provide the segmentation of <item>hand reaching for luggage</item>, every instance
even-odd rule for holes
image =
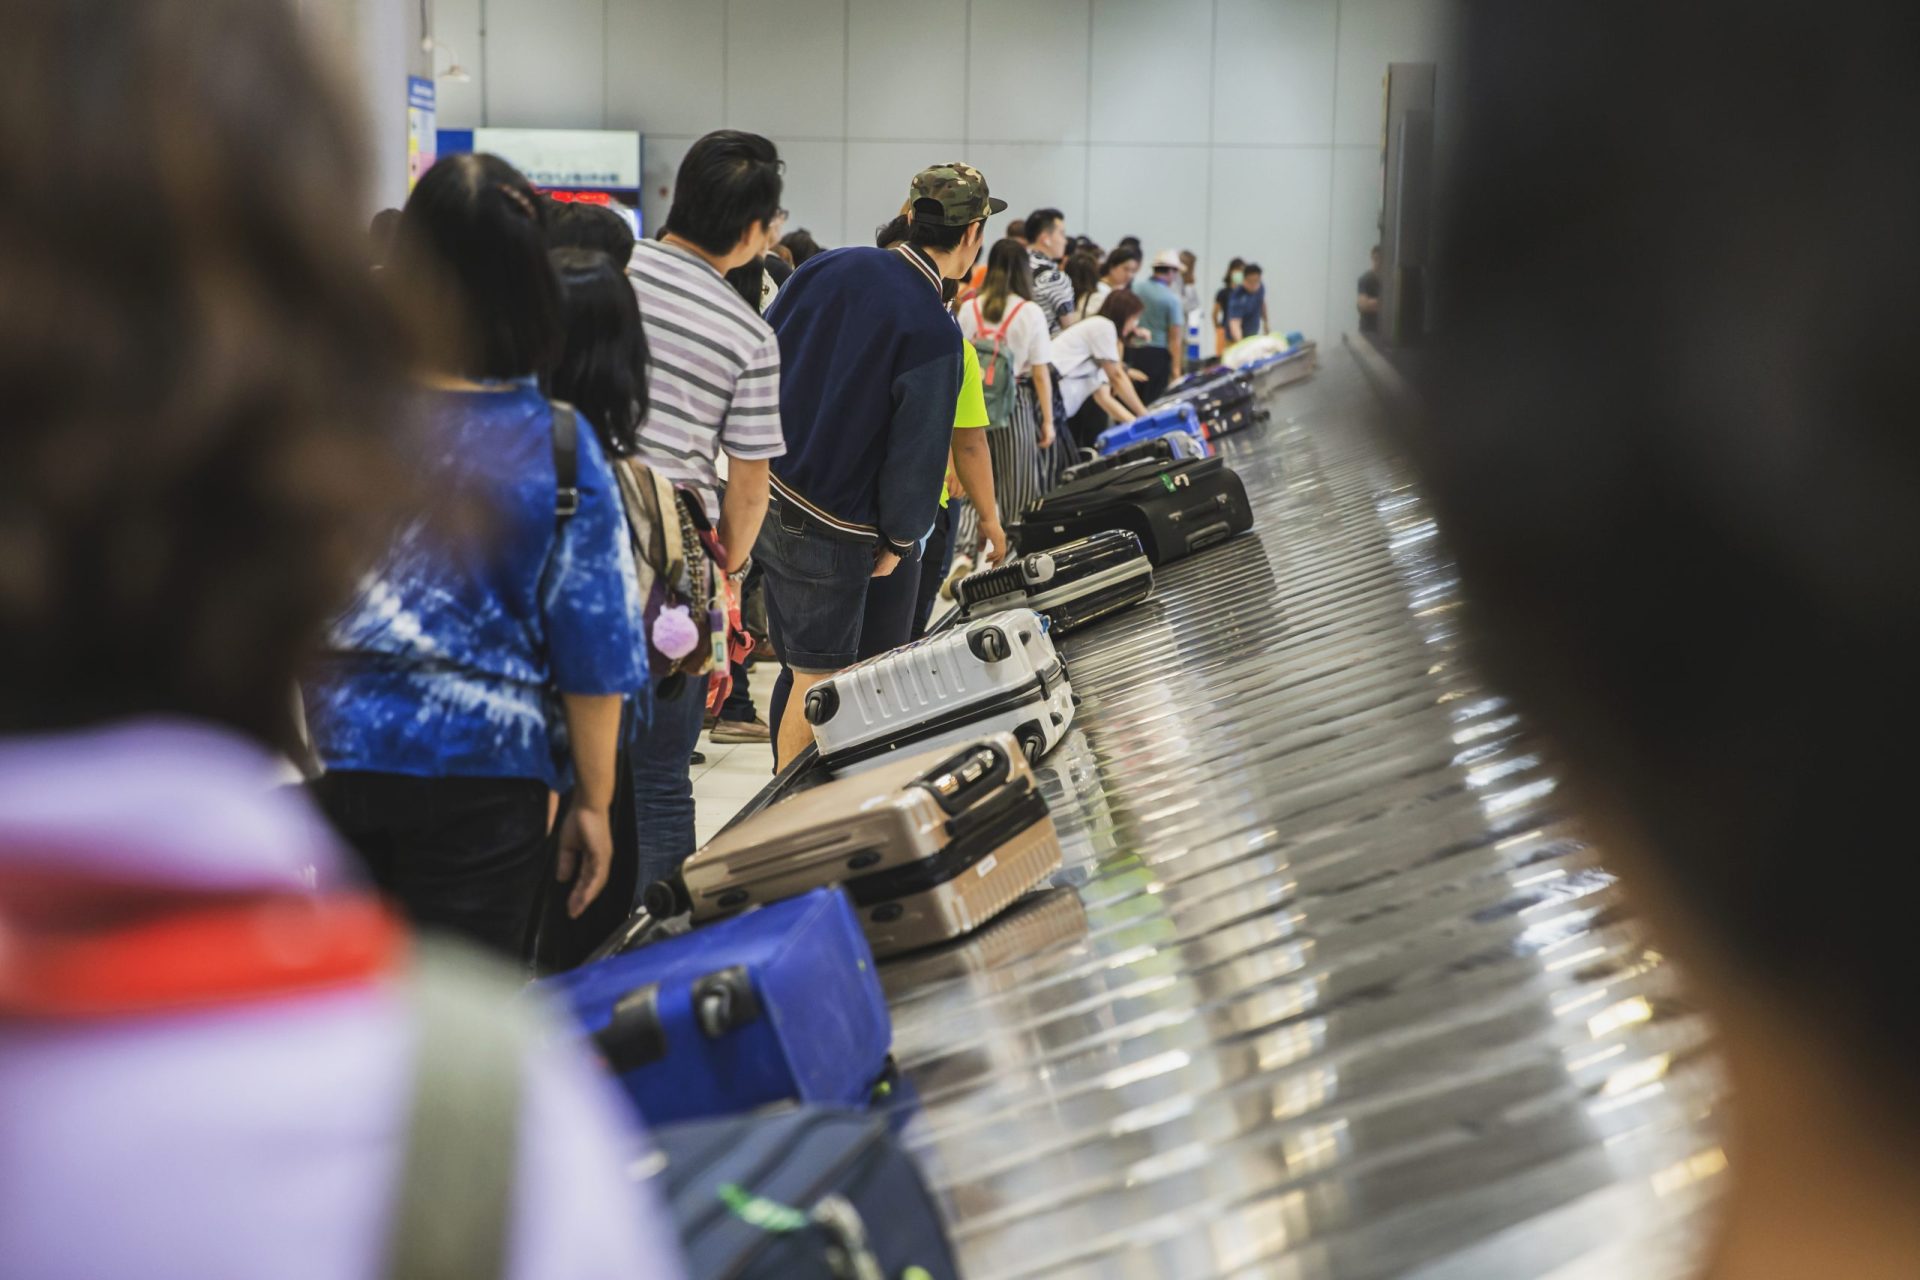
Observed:
[[[999,563],[1005,559],[1009,549],[1007,534],[997,521],[990,522],[982,516],[978,529],[979,550],[976,560],[977,568],[984,569]]]
[[[589,811],[577,807],[569,810],[562,824],[559,835],[556,880],[563,883],[572,882],[572,890],[568,899],[568,913],[571,918],[579,918],[604,888],[608,880],[612,858],[612,840],[610,823],[607,810]]]

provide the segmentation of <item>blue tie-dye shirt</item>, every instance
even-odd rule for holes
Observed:
[[[430,484],[438,500],[435,514],[403,528],[383,563],[362,581],[355,603],[333,624],[329,653],[305,688],[314,747],[329,768],[417,775],[538,778],[563,791],[571,778],[560,693],[646,695],[643,613],[616,479],[584,418],[577,425],[579,510],[556,530],[550,406],[535,389],[428,392]]]

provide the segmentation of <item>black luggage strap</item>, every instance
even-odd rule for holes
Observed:
[[[552,429],[551,433],[552,455],[556,480],[555,501],[556,528],[578,512],[580,504],[580,491],[578,487],[578,421],[576,412],[571,406],[555,401],[552,405]]]

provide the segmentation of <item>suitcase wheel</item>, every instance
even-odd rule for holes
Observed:
[[[745,966],[735,966],[703,977],[694,984],[692,995],[696,1017],[703,1033],[710,1039],[716,1039],[758,1019],[761,1014],[761,1006]]]
[[[1044,753],[1045,742],[1043,733],[1037,725],[1027,724],[1016,730],[1015,735],[1029,764],[1037,764]]]
[[[994,663],[1004,660],[1011,655],[1012,649],[1006,633],[998,627],[986,627],[969,634],[967,643],[970,651],[983,662]],[[811,692],[809,698],[809,719],[812,720],[811,711]]]
[[[838,710],[839,700],[837,691],[831,685],[821,685],[809,690],[804,703],[804,716],[811,725],[819,725],[831,720]]]

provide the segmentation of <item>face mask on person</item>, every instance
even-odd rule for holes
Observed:
[[[1229,281],[1231,285],[1236,287],[1242,284],[1244,280],[1244,272],[1236,270],[1230,273],[1229,277]]]

